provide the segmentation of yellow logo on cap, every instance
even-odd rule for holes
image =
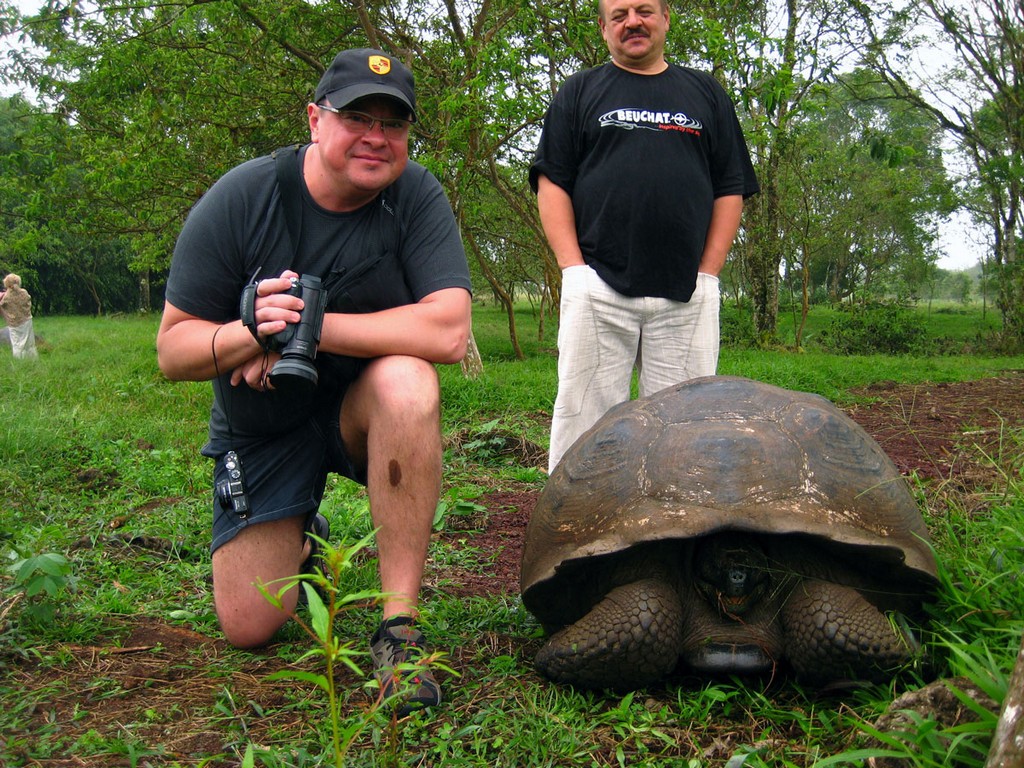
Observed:
[[[391,69],[391,64],[390,59],[384,56],[377,55],[373,55],[369,57],[368,65],[371,70],[378,75],[385,75],[389,73]]]

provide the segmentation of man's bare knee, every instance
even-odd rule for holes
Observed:
[[[268,602],[267,606],[274,612],[263,609],[246,612],[240,612],[227,607],[223,612],[217,607],[218,620],[224,637],[233,647],[245,649],[261,647],[268,644],[283,625],[289,618],[287,613],[273,609]]]
[[[440,401],[440,388],[436,370],[433,365],[417,358],[402,356],[393,356],[376,360],[367,368],[353,392],[360,402],[355,405],[369,415],[384,416],[392,414],[401,415],[406,422],[418,416],[431,417],[439,413]]]
[[[302,551],[302,517],[297,517],[254,525],[244,529],[213,554],[213,587],[215,608],[221,628],[228,642],[237,647],[250,648],[265,645],[288,619],[296,604],[297,590],[293,587],[281,595],[282,608],[276,607],[260,590],[257,584],[262,584],[271,595],[280,592],[286,580],[298,573]]]

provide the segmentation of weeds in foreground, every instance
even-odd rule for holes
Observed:
[[[76,578],[72,575],[70,562],[61,554],[48,552],[26,558],[14,564],[11,569],[15,573],[14,586],[28,600],[28,606],[24,610],[28,617],[37,622],[44,624],[53,621],[60,598],[74,591]]]
[[[272,605],[283,611],[284,594],[298,585],[303,593],[308,620],[295,611],[291,617],[315,645],[294,662],[298,664],[309,658],[321,657],[325,666],[324,673],[292,668],[278,671],[268,676],[268,680],[293,680],[312,685],[327,694],[327,710],[332,734],[331,745],[336,768],[343,766],[348,752],[359,735],[373,720],[376,712],[382,709],[394,709],[407,693],[410,685],[403,685],[404,681],[415,677],[416,671],[424,666],[443,669],[451,674],[456,674],[443,665],[443,653],[434,653],[416,661],[400,665],[394,671],[399,684],[388,698],[384,698],[384,691],[376,680],[369,680],[366,686],[377,690],[369,707],[344,718],[336,683],[335,672],[339,665],[344,665],[359,677],[365,676],[356,660],[367,653],[355,649],[350,641],[342,642],[335,632],[335,621],[342,614],[353,609],[365,609],[382,601],[385,595],[377,590],[346,591],[343,586],[345,573],[354,567],[360,554],[373,542],[374,532],[350,546],[335,547],[315,534],[308,534],[320,549],[319,563],[312,572],[258,586],[261,592]],[[243,758],[243,768],[254,767],[255,751],[250,743]]]
[[[349,548],[336,548],[313,534],[308,534],[321,549],[320,563],[314,572],[280,580],[276,584],[276,591],[271,591],[272,584],[257,586],[271,604],[282,611],[284,594],[299,585],[303,592],[309,615],[308,622],[296,613],[294,619],[315,645],[298,659],[297,664],[310,657],[322,657],[326,672],[319,673],[298,669],[283,670],[268,676],[269,681],[289,679],[311,684],[325,692],[328,698],[328,719],[330,723],[335,765],[340,768],[352,741],[367,724],[378,702],[365,714],[359,714],[343,723],[335,682],[335,668],[342,663],[358,675],[364,675],[354,659],[362,653],[354,650],[352,642],[341,642],[334,632],[335,620],[339,614],[354,607],[363,607],[380,599],[379,592],[365,591],[340,595],[337,585],[341,583],[342,572],[351,568],[355,555],[370,543],[372,534]],[[251,745],[247,749],[245,760],[250,761],[253,755]],[[327,596],[327,603],[322,599],[321,592]]]

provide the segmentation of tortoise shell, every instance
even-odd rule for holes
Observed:
[[[936,566],[924,521],[906,482],[883,450],[862,428],[825,398],[738,377],[713,376],[688,381],[645,398],[616,405],[569,449],[544,488],[526,529],[521,574],[521,589],[525,606],[547,626],[560,626],[579,611],[580,572],[591,572],[616,554],[649,542],[692,539],[728,530],[769,535],[800,534],[864,568],[885,574],[886,580],[910,592],[925,591],[935,582]]]

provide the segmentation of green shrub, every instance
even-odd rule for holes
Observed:
[[[905,354],[926,354],[929,349],[926,318],[900,302],[875,302],[846,306],[817,337],[816,342],[826,352],[845,355],[872,354],[900,355]]]
[[[722,306],[720,315],[721,333],[721,343],[730,347],[751,349],[757,347],[757,335],[754,327],[752,314],[749,307],[738,307],[730,303]]]

